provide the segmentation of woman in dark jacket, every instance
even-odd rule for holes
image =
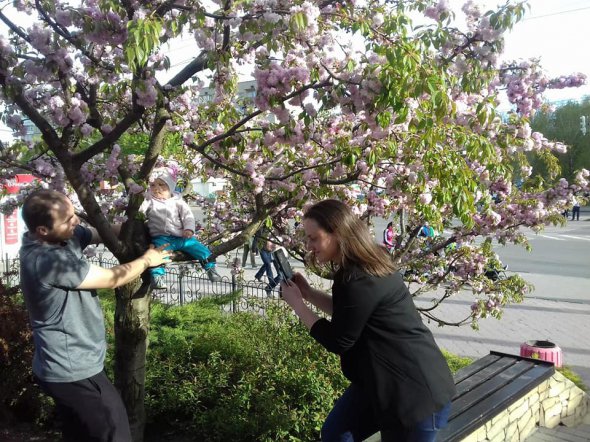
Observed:
[[[322,441],[361,441],[379,430],[383,441],[434,441],[438,429],[446,425],[455,388],[449,368],[427,327],[423,324],[409,292],[389,255],[372,237],[366,225],[357,218],[345,204],[336,200],[326,200],[313,205],[306,213],[303,220],[307,246],[317,263],[331,265],[335,271],[332,296],[312,288],[301,274],[295,274],[292,280],[282,283],[282,296],[309,329],[311,336],[329,351],[340,355],[343,373],[352,383],[334,406],[322,428]],[[331,316],[330,320],[318,316],[306,305],[305,300]]]

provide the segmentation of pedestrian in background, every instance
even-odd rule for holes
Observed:
[[[455,392],[454,381],[445,359],[415,307],[410,293],[389,254],[373,240],[366,224],[359,220],[345,204],[336,200],[325,200],[314,205],[306,211],[303,220],[307,246],[316,263],[330,266],[335,273],[331,296],[310,286],[302,274],[296,273],[291,280],[281,282],[282,296],[310,331],[311,336],[329,351],[340,355],[342,371],[352,384],[336,402],[321,430],[321,441],[361,441],[380,430],[382,441],[435,441],[437,430],[446,426],[450,410],[450,402]],[[307,305],[306,301],[329,315],[331,319],[321,318]]]
[[[69,442],[92,441],[132,441],[125,407],[117,391],[104,372],[106,345],[104,319],[96,289],[112,289],[130,282],[150,267],[160,265],[171,256],[169,251],[151,248],[137,260],[108,269],[91,264],[84,258],[83,251],[88,245],[100,243],[101,239],[95,229],[81,226],[69,198],[53,190],[39,190],[30,194],[23,203],[22,216],[29,231],[24,234],[20,254],[20,281],[32,328],[34,341],[33,374],[41,389],[54,399],[58,415],[62,422],[63,439]],[[119,232],[120,226],[112,226],[115,233]]]
[[[257,252],[256,240],[252,235],[245,240],[243,247],[243,251],[241,263],[241,268],[245,268],[247,263],[248,255],[250,256],[251,267],[254,268],[256,267],[256,262],[255,255]]]
[[[275,278],[272,268],[272,264],[273,258],[272,253],[276,247],[274,243],[269,239],[270,231],[266,228],[260,228],[255,236],[259,253],[263,263],[255,275],[255,279],[260,282],[262,281],[262,277],[266,272],[268,282],[264,289],[269,296],[278,282],[278,276]]]
[[[573,198],[574,206],[573,204],[572,212],[572,216],[571,221],[575,220],[579,221],[580,211],[580,203],[574,194]]]
[[[386,228],[383,232],[383,244],[387,250],[387,251],[391,253],[393,251],[394,247],[394,239],[395,233],[393,227],[393,222],[389,222],[386,227]]]

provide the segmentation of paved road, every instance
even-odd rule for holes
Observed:
[[[567,221],[566,226],[547,226],[544,230],[537,234],[528,229],[523,230],[529,241],[533,251],[528,252],[522,246],[512,245],[502,246],[497,244],[494,249],[513,272],[524,273],[536,273],[589,278],[590,248],[590,207],[583,207],[580,221]],[[375,236],[379,239],[388,221],[380,218],[374,218],[374,225]],[[444,235],[448,236],[452,233],[445,230]]]
[[[590,338],[590,303],[577,303],[533,298],[529,297],[523,303],[512,305],[507,307],[501,320],[491,318],[480,321],[478,330],[474,330],[469,327],[439,327],[434,324],[429,325],[439,345],[455,354],[477,358],[487,355],[492,350],[513,354],[519,354],[520,343],[530,340],[549,340],[557,344],[562,349],[564,363],[569,366],[582,377],[586,385],[590,386],[590,346],[588,342]],[[465,316],[473,299],[470,293],[463,293],[443,304],[437,312],[446,319],[459,319]],[[533,282],[540,286],[544,275],[530,275]],[[426,297],[416,300],[417,306],[427,306],[430,302]]]
[[[526,235],[533,250],[529,253],[521,247],[512,245],[504,247],[498,245],[495,250],[509,266],[511,270],[521,273],[537,273],[586,278],[590,277],[589,271],[590,257],[590,224],[587,220],[590,214],[583,216],[580,221],[570,221],[563,227],[550,226],[538,234],[527,231]]]

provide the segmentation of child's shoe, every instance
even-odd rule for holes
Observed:
[[[166,289],[165,280],[163,275],[159,275],[157,276],[152,276],[151,279],[151,286],[152,290],[164,290]]]
[[[219,275],[214,267],[212,267],[206,271],[208,277],[211,282],[217,282],[221,281],[222,277]]]

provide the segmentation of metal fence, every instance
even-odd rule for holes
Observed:
[[[219,296],[235,294],[240,291],[239,299],[233,300],[228,308],[234,311],[250,311],[259,309],[262,300],[278,297],[278,289],[269,292],[265,290],[266,284],[258,281],[245,281],[233,274],[229,277],[225,276],[218,282],[211,282],[203,270],[197,270],[194,265],[187,263],[174,263],[166,265],[165,290],[152,290],[152,297],[162,303],[174,305],[183,305],[210,296]],[[19,258],[10,258],[6,256],[0,259],[0,281],[9,286],[19,285]],[[87,259],[92,263],[107,268],[114,267],[120,263],[115,259],[99,255]]]
[[[8,256],[0,257],[0,280],[3,284],[7,286],[12,287],[19,284],[19,262],[20,262],[18,258],[8,258]]]

